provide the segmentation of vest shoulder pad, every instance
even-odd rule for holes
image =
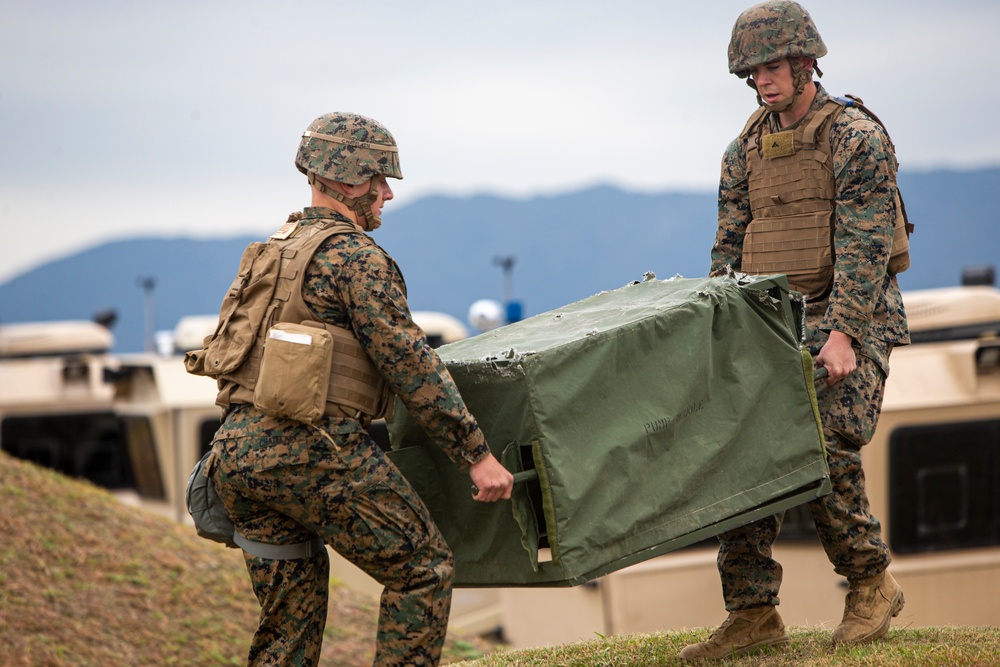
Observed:
[[[764,120],[768,112],[766,107],[761,106],[751,115],[740,134],[740,138],[744,139],[751,135]]]

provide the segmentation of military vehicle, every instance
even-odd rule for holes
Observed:
[[[907,604],[897,622],[902,625],[1000,625],[1000,600],[988,593],[1000,585],[1000,291],[990,284],[904,293],[914,344],[894,350],[879,429],[863,453],[870,499],[894,554],[893,574],[906,591]],[[113,336],[93,322],[15,324],[0,326],[0,447],[5,452],[109,488],[124,499],[187,522],[183,498],[187,475],[210,441],[218,423],[214,382],[184,373],[180,354],[112,354]],[[509,588],[457,590],[452,624],[473,631],[497,631],[514,646],[548,645],[612,634],[717,625],[724,617],[712,538],[571,588]],[[846,581],[834,574],[803,510],[790,511],[774,552],[784,567],[781,613],[787,624],[832,627],[840,620]],[[344,561],[334,561],[334,575],[377,596],[379,586]],[[200,342],[206,322],[188,321],[173,332],[177,352]],[[421,323],[445,344],[466,335],[453,321],[448,328]]]
[[[191,469],[219,425],[219,410],[214,405],[214,383],[185,373],[180,357],[155,354],[111,354],[114,338],[110,331],[93,321],[18,323],[0,326],[0,447],[7,453],[108,488],[124,500],[137,503],[178,520],[185,519],[184,488]]]
[[[191,469],[207,450],[220,421],[220,409],[214,405],[216,390],[214,381],[185,372],[182,352],[201,346],[202,339],[215,328],[217,315],[184,317],[171,332],[159,332],[158,353],[112,354],[114,334],[94,321],[70,321],[23,323],[0,326],[0,450],[109,489],[123,499],[182,521],[189,520],[184,503],[186,482]],[[416,312],[413,317],[425,328],[432,343],[443,344],[468,336],[462,323],[442,313]],[[377,437],[385,438],[383,427],[376,426]]]

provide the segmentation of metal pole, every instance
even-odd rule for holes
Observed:
[[[151,276],[137,278],[137,282],[144,292],[144,348],[146,352],[151,352],[155,351],[155,344],[153,332],[154,324],[154,314],[153,291],[155,287],[155,278]]]
[[[511,301],[512,297],[512,270],[517,258],[513,256],[493,257],[494,265],[500,266],[503,274],[503,299],[505,305]]]

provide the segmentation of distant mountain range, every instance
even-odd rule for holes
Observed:
[[[478,299],[505,299],[502,260],[515,258],[510,273],[511,297],[522,302],[527,317],[642,278],[648,270],[663,278],[672,276],[699,277],[707,273],[716,217],[715,193],[666,192],[655,194],[630,193],[614,187],[599,186],[565,194],[517,200],[491,196],[454,197],[432,196],[386,212],[383,226],[372,235],[399,263],[406,277],[411,309],[444,311],[466,322],[469,306]],[[100,311],[116,310],[117,352],[143,350],[145,301],[139,278],[153,277],[152,302],[156,329],[172,329],[183,314],[216,314],[224,290],[230,284],[243,248],[257,237],[244,236],[213,240],[142,237],[99,245],[24,273],[0,285],[0,323],[91,318]],[[992,198],[1000,191],[1000,167],[970,171],[901,172],[900,187],[916,231],[911,238],[912,268],[899,279],[904,290],[959,285],[963,267],[1000,264],[1000,214]]]

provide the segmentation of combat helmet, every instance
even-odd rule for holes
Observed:
[[[799,4],[791,0],[769,0],[743,11],[734,25],[728,51],[729,72],[743,78],[748,77],[751,68],[785,58],[802,56],[817,59],[827,54],[827,49],[809,13]]]
[[[297,169],[307,175],[311,186],[343,203],[365,219],[365,228],[369,231],[378,227],[382,221],[371,213],[370,207],[377,197],[377,182],[371,179],[378,175],[399,179],[403,178],[395,139],[385,126],[370,118],[355,113],[335,112],[321,116],[312,122],[302,135],[295,161]],[[366,197],[347,198],[323,184],[317,177],[351,185],[357,185],[372,180],[372,185]]]

